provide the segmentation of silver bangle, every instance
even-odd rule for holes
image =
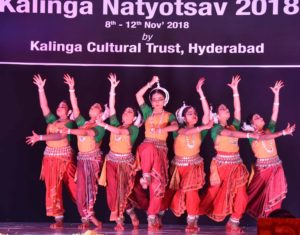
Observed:
[[[279,106],[281,104],[278,102],[274,102],[273,105],[275,106]]]
[[[200,100],[205,100],[206,98],[207,97],[204,96],[200,97]]]
[[[67,133],[69,136],[71,133],[71,129],[68,128]]]
[[[288,134],[284,131],[286,130],[283,130],[282,133],[283,137],[284,136]]]
[[[39,135],[39,141],[43,141],[43,135]]]
[[[234,92],[233,97],[239,97],[239,93],[235,93]]]
[[[246,136],[249,140],[250,137],[250,133],[248,132]]]
[[[69,89],[69,92],[74,93],[75,91],[75,89]]]
[[[104,129],[106,130],[108,128],[108,124],[105,124]]]

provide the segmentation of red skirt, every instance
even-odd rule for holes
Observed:
[[[211,176],[216,174],[216,172],[212,172],[213,165],[215,165],[219,179],[217,184],[210,185],[203,197],[200,204],[200,214],[205,214],[212,219],[219,222],[224,220],[227,215],[232,214],[237,214],[233,217],[239,217],[235,219],[240,219],[246,208],[248,198],[246,192],[246,186],[248,179],[249,174],[244,164],[240,162],[236,163],[232,162],[228,164],[227,163],[219,164],[216,160],[212,160],[211,171]]]
[[[111,221],[115,221],[119,218],[122,217],[128,205],[128,197],[132,192],[134,185],[136,171],[135,166],[135,160],[132,154],[118,154],[110,152],[106,158],[106,174],[107,184],[106,188],[107,196],[107,201],[111,212],[110,219]],[[122,158],[117,156],[124,155]]]
[[[280,208],[283,200],[286,196],[287,192],[287,185],[286,180],[281,162],[277,156],[277,160],[272,158],[273,163],[269,162],[266,164],[261,164],[262,161],[266,161],[266,159],[262,160],[258,159],[254,172],[253,178],[249,185],[248,190],[249,199],[247,211],[250,215],[256,218],[262,217],[266,217],[274,210]]]
[[[190,165],[186,166],[175,166],[175,168],[171,179],[170,188],[176,190],[173,198],[171,204],[170,208],[177,217],[181,216],[186,210],[189,215],[199,215],[199,208],[200,198],[198,192],[198,190],[202,188],[205,182],[205,177],[203,160],[198,155],[198,158],[202,160],[199,164]]]
[[[64,214],[63,200],[62,193],[63,189],[62,188],[64,183],[70,195],[72,200],[75,202],[76,198],[76,191],[77,187],[74,180],[76,170],[76,166],[73,160],[74,155],[73,151],[70,146],[59,148],[54,148],[46,147],[43,160],[41,174],[41,179],[45,181],[46,191],[46,212],[47,216],[60,216]]]

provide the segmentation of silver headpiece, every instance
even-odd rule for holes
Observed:
[[[178,122],[179,124],[183,124],[185,121],[183,115],[183,110],[187,107],[192,107],[190,106],[185,104],[185,102],[183,102],[183,105],[178,109],[177,109],[175,114]]]
[[[143,118],[140,112],[138,110],[137,112],[137,116],[135,116],[134,121],[134,125],[138,127],[140,127],[143,123]]]
[[[161,90],[165,95],[164,106],[166,106],[168,104],[170,96],[169,97],[169,93],[165,88],[161,87],[159,82],[157,82],[157,87],[153,88],[150,92],[151,95],[152,91],[159,90]],[[149,99],[151,103],[151,98],[149,94]]]

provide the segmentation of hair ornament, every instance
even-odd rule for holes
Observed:
[[[254,132],[254,130],[255,130],[253,126],[248,124],[245,122],[243,122],[243,126],[241,127],[243,131],[249,131]]]
[[[210,120],[214,120],[212,121],[216,124],[220,123],[219,122],[218,117],[217,113],[216,113],[212,111],[213,109],[212,105],[211,107],[210,105]]]
[[[179,108],[177,109],[175,114],[176,116],[176,118],[179,124],[183,124],[185,121],[183,115],[183,110],[187,107],[189,106],[185,104],[185,101],[183,101],[183,105]]]
[[[158,90],[162,91],[165,95],[164,106],[166,106],[168,104],[170,96],[169,97],[169,93],[165,88],[161,87],[159,82],[157,82],[157,86],[150,91],[150,95],[153,91]],[[149,99],[151,103],[151,101],[150,96],[149,94]]]

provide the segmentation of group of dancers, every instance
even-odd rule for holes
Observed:
[[[275,139],[281,136],[292,135],[296,126],[288,124],[284,130],[275,132],[279,108],[279,93],[284,84],[280,80],[270,89],[274,94],[273,110],[270,123],[266,126],[263,118],[257,113],[250,115],[241,132],[241,109],[238,86],[241,79],[235,75],[228,85],[233,92],[234,110],[233,122],[229,124],[230,112],[224,103],[216,107],[216,113],[212,113],[203,91],[204,78],[199,79],[195,89],[199,95],[203,111],[202,123],[198,126],[198,115],[195,108],[185,103],[173,114],[164,109],[170,98],[168,91],[159,85],[159,79],[156,75],[136,93],[136,98],[142,114],[133,107],[128,107],[123,111],[121,122],[117,118],[115,106],[116,89],[120,82],[112,72],[108,77],[110,83],[109,108],[104,110],[102,104],[96,103],[89,108],[89,121],[82,116],[79,108],[75,91],[75,79],[68,74],[64,75],[64,82],[68,85],[72,110],[70,119],[70,109],[66,101],[60,102],[56,110],[56,115],[49,110],[44,87],[46,82],[40,75],[33,76],[33,82],[38,88],[40,105],[47,124],[46,134],[38,134],[33,131],[31,136],[26,137],[26,142],[32,146],[39,141],[46,141],[41,173],[41,178],[45,181],[46,191],[46,214],[55,218],[55,223],[51,224],[51,228],[63,227],[64,211],[61,186],[65,185],[77,206],[81,219],[80,229],[88,229],[91,222],[100,229],[103,224],[95,217],[94,206],[97,197],[98,185],[106,186],[107,203],[111,212],[110,220],[116,222],[115,230],[120,231],[124,230],[124,216],[125,212],[129,215],[134,229],[138,228],[140,222],[133,208],[139,208],[147,211],[148,231],[158,231],[162,226],[162,217],[165,210],[170,209],[177,217],[187,212],[186,232],[199,232],[198,221],[199,215],[206,215],[215,221],[222,221],[230,214],[226,227],[226,231],[242,232],[238,222],[246,211],[255,218],[266,217],[274,210],[280,208],[288,190],[281,161],[277,153]],[[205,182],[204,161],[200,154],[200,146],[210,129],[216,153],[211,162],[209,180]],[[250,175],[240,156],[238,142],[238,138],[247,138],[256,158],[255,167]],[[175,155],[169,167],[167,139],[169,133],[173,134],[174,141],[173,147]],[[144,141],[138,146],[135,155],[131,150],[139,134],[139,128],[143,123],[145,127]],[[109,151],[104,157],[100,149],[106,131],[110,132]],[[78,148],[77,161],[74,160],[75,154],[70,144],[70,135],[76,135]],[[149,98],[150,106],[145,102],[145,95],[150,89]],[[199,191],[207,183],[207,190],[200,196]]]

